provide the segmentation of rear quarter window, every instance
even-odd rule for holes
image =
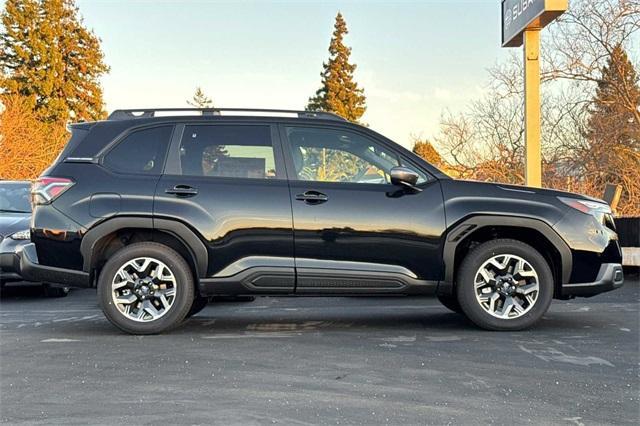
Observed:
[[[162,173],[163,167],[173,128],[173,126],[169,125],[137,130],[132,132],[110,149],[104,157],[103,165],[111,170],[124,173],[128,173],[158,175]]]

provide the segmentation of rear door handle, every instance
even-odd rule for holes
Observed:
[[[198,189],[187,185],[177,185],[172,188],[165,189],[165,193],[180,196],[186,197],[193,196],[198,194]]]
[[[307,191],[303,193],[296,195],[296,200],[303,201],[308,204],[319,204],[328,201],[328,197],[327,195],[317,191]]]

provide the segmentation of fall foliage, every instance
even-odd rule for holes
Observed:
[[[437,151],[429,141],[425,141],[415,140],[412,151],[430,163],[436,166],[440,166],[443,162],[442,158]]]
[[[73,0],[7,0],[0,16],[2,27],[0,31],[0,144],[0,179],[33,179],[51,164],[63,148],[68,138],[66,127],[68,121],[96,120],[104,117],[102,90],[98,79],[109,69],[104,63],[99,39],[89,30],[84,28]]]
[[[5,95],[0,98],[4,109],[0,114],[0,179],[31,179],[35,178],[52,163],[67,141],[69,135],[64,126],[56,123],[47,123],[40,120],[32,113],[32,101],[19,95]]]
[[[99,39],[89,30],[84,27],[73,0],[7,0],[1,16],[2,28],[0,35],[0,70],[2,93],[25,96],[40,120],[48,122],[65,122],[70,119],[76,121],[104,119],[102,89],[98,79],[110,69],[104,62]]]

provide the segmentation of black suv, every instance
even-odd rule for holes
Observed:
[[[527,187],[454,180],[409,151],[369,129],[327,113],[268,110],[203,109],[185,117],[184,110],[118,110],[105,121],[70,125],[72,137],[58,159],[35,183],[32,192],[34,207],[30,244],[25,246],[19,260],[24,277],[78,287],[97,287],[99,301],[108,320],[128,333],[145,334],[167,331],[204,307],[210,295],[259,295],[308,296],[435,295],[451,310],[462,313],[480,327],[493,330],[518,330],[532,325],[544,315],[552,299],[592,296],[623,285],[620,249],[610,209],[604,202],[579,195]]]

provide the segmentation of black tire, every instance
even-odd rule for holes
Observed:
[[[441,304],[454,313],[463,314],[463,312],[456,295],[447,296],[443,295],[438,295],[437,297]]]
[[[205,297],[200,296],[196,296],[192,303],[191,307],[188,313],[187,312],[186,318],[188,318],[195,315],[204,309],[207,305],[209,301],[209,299]]]
[[[504,331],[512,331],[525,329],[534,325],[546,313],[553,297],[554,287],[553,275],[545,258],[534,248],[518,240],[506,239],[498,239],[489,241],[479,245],[471,250],[464,259],[457,274],[456,293],[463,312],[476,325],[487,330]],[[476,297],[475,283],[475,277],[483,263],[493,257],[502,254],[509,254],[518,256],[530,264],[538,275],[538,296],[530,310],[518,317],[506,319],[493,316],[483,308]]]
[[[69,293],[71,288],[67,287],[58,287],[52,286],[48,284],[44,284],[43,287],[43,292],[45,296],[45,297],[56,298],[66,297]]]
[[[185,259],[172,249],[164,245],[152,242],[144,242],[129,245],[116,252],[107,262],[101,271],[98,281],[98,300],[104,314],[110,322],[124,332],[140,335],[156,334],[170,330],[178,326],[183,321],[190,310],[194,299],[194,283],[192,273]],[[129,261],[141,257],[150,257],[161,261],[171,270],[176,281],[176,295],[171,306],[164,315],[155,320],[144,322],[139,322],[129,318],[123,314],[113,302],[111,284],[119,268]]]

